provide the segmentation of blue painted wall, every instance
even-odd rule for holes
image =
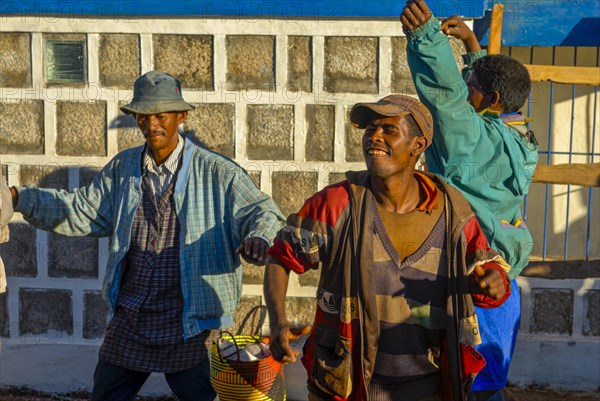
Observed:
[[[64,0],[0,0],[0,15],[40,14],[45,15],[90,15],[106,18],[138,18],[158,16],[186,17],[195,16],[247,16],[267,18],[279,17],[316,19],[335,18],[374,18],[397,19],[405,4],[404,0],[217,0],[177,0],[173,1],[157,0]],[[512,46],[600,46],[600,0],[429,0],[428,4],[436,16],[441,18],[456,14],[475,19],[475,31],[482,44],[488,44],[490,11],[494,2],[505,4],[503,26],[503,45]]]
[[[70,0],[63,1],[55,0],[1,0],[1,14],[46,14],[97,15],[110,18],[116,15],[122,17],[159,16],[182,16],[209,15],[283,17],[327,18],[340,17],[399,17],[406,0],[213,0],[177,0],[173,1],[157,0],[96,0],[92,1]],[[458,14],[471,18],[482,18],[489,0],[450,1],[446,0],[429,0],[428,4],[437,16],[447,16]]]

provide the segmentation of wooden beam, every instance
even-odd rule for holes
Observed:
[[[593,260],[589,261],[581,260],[559,260],[557,261],[533,261],[522,271],[521,276],[551,279],[575,279],[600,278],[600,260]]]
[[[490,25],[490,34],[489,43],[487,49],[488,54],[499,54],[501,49],[502,29],[502,25],[504,5],[502,4],[494,4],[492,11]]]
[[[538,164],[532,182],[536,183],[555,184],[565,184],[578,185],[592,187],[600,187],[600,163],[594,163],[580,164],[572,163],[566,164],[548,165]]]
[[[600,67],[584,67],[562,66],[537,65],[525,64],[528,70],[532,81],[535,82],[549,81],[562,84],[580,84],[585,85],[600,86]]]

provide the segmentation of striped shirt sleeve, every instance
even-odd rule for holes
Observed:
[[[327,261],[330,255],[330,246],[333,234],[333,229],[343,211],[349,204],[349,188],[347,182],[343,182],[325,188],[308,199],[298,213],[291,214],[287,219],[287,225],[278,232],[274,245],[269,251],[270,255],[288,268],[299,274],[312,269],[319,269],[321,265]]]

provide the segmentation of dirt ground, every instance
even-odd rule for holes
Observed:
[[[510,387],[505,394],[506,401],[600,401],[600,392],[592,393],[563,392],[532,388],[525,389],[521,388]],[[89,393],[76,393],[59,395],[55,394],[44,394],[25,389],[5,388],[0,388],[0,401],[89,401]],[[176,397],[138,397],[135,401],[177,401]]]

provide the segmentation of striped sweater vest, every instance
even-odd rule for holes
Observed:
[[[382,219],[376,213],[374,221],[373,252],[373,266],[380,331],[379,342],[372,381],[369,386],[370,399],[377,401],[401,399],[418,399],[436,392],[439,388],[439,379],[437,373],[439,369],[439,360],[446,322],[446,289],[448,285],[447,277],[445,228],[446,220],[443,212],[430,234],[417,250],[402,261],[387,234]],[[409,382],[421,382],[424,378],[430,382],[429,386],[412,386]],[[430,378],[433,373],[436,377]]]

